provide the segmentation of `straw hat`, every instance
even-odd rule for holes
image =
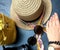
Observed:
[[[39,22],[39,25],[42,25],[46,23],[50,16],[52,9],[52,7],[51,0],[12,0],[11,9],[10,8],[11,13],[10,11],[11,17],[11,18],[16,22],[17,26],[23,29],[30,30],[31,30],[35,27],[32,26],[38,25]]]

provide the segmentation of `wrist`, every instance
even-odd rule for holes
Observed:
[[[48,50],[60,50],[60,46],[55,44],[49,44]]]
[[[60,48],[60,45],[54,44],[48,44],[54,47],[55,48]]]
[[[60,50],[60,41],[50,41],[49,44],[48,50]]]

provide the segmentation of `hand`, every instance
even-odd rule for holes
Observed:
[[[46,33],[49,41],[60,41],[60,25],[58,15],[57,13],[54,13],[54,16],[53,14],[48,22],[47,21],[46,28]],[[55,46],[55,45],[54,44],[54,46]]]

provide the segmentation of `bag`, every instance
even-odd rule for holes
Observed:
[[[15,22],[13,20],[2,14],[0,14],[0,45],[6,45],[14,43],[16,39],[16,31]]]

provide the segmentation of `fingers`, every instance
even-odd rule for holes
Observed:
[[[50,19],[47,23],[46,25],[46,29],[48,32],[49,27],[50,29],[52,25],[52,21],[53,17],[52,15]]]
[[[53,19],[53,17],[52,15],[49,21],[49,27],[51,27],[53,22],[52,23]]]
[[[52,25],[53,27],[58,26],[59,26],[59,20],[57,12],[56,14],[55,12],[52,18]]]
[[[54,13],[55,17],[55,23],[58,27],[59,24],[59,20],[58,15],[57,13]]]
[[[49,20],[46,25],[46,29],[48,32],[49,24]]]
[[[55,21],[56,23],[55,19],[55,15],[52,15],[52,17],[51,22],[52,20],[51,24],[53,25],[50,26],[54,27],[55,25]]]
[[[51,17],[49,21],[47,22],[46,26],[46,30],[47,30],[53,27],[58,26],[59,26],[59,21],[58,14],[56,13],[54,13]]]

